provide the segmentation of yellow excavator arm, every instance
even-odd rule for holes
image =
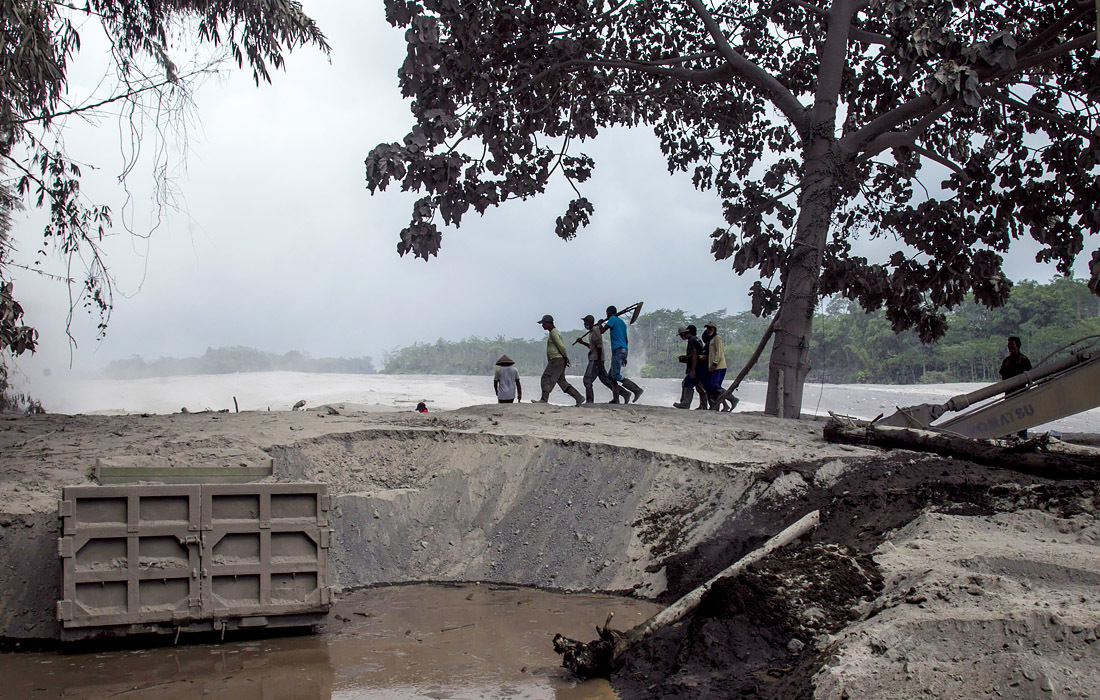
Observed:
[[[995,438],[1011,434],[1100,406],[1100,352],[1091,349],[1074,352],[1060,359],[1045,363],[1027,372],[969,393],[956,396],[942,404],[925,404],[901,408],[894,415],[878,420],[876,424],[937,430],[975,438]],[[962,412],[938,423],[932,424],[946,414]],[[999,395],[996,401],[976,405]]]

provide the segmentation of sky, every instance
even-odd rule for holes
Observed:
[[[364,158],[377,143],[400,141],[413,122],[395,77],[405,54],[403,32],[387,25],[381,3],[304,0],[305,10],[316,20],[332,46],[331,57],[311,47],[295,50],[270,84],[255,85],[248,71],[229,71],[196,90],[194,117],[169,159],[176,192],[175,209],[158,221],[151,198],[149,158],[143,158],[128,178],[129,202],[115,180],[122,166],[120,121],[109,116],[94,123],[71,118],[64,137],[70,155],[86,164],[85,190],[106,203],[138,236],[119,230],[103,244],[115,283],[114,308],[104,338],[97,338],[96,317],[77,310],[71,326],[75,349],[65,335],[70,293],[65,285],[14,267],[11,272],[29,324],[40,330],[39,352],[17,360],[15,370],[31,380],[41,373],[80,373],[135,354],[146,358],[199,356],[209,347],[242,345],[280,354],[296,349],[316,357],[369,355],[380,368],[385,352],[414,343],[473,336],[542,337],[537,320],[549,312],[563,328],[577,328],[583,314],[601,315],[606,306],[644,302],[646,310],[679,308],[695,315],[726,308],[731,314],[749,309],[750,276],[740,277],[710,255],[709,233],[722,224],[720,202],[714,194],[695,191],[686,175],[669,175],[653,134],[643,130],[611,130],[579,149],[594,157],[598,166],[582,192],[596,205],[592,223],[568,243],[554,235],[554,218],[563,212],[573,193],[560,184],[541,197],[466,216],[460,229],[445,229],[441,253],[429,261],[397,256],[396,245],[416,196],[393,190],[371,196],[364,183]],[[16,262],[62,275],[65,269],[56,255],[39,256],[43,214],[29,210],[15,220]],[[69,77],[72,95],[91,94],[98,78],[96,42],[89,35]],[[1034,247],[1015,250],[1006,266],[1011,278],[1050,279],[1054,269],[1034,263]]]

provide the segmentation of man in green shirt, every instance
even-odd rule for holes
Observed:
[[[583,403],[584,399],[580,392],[569,384],[565,378],[565,369],[570,365],[567,348],[564,344],[560,331],[554,327],[554,318],[550,315],[544,315],[539,323],[549,334],[547,340],[547,365],[541,377],[541,385],[542,395],[540,399],[532,402],[539,403],[547,403],[551,392],[555,384],[563,391],[571,396],[579,407]]]

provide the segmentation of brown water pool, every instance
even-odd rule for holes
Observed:
[[[595,624],[603,624],[609,612],[615,612],[614,628],[627,629],[660,610],[655,604],[612,596],[552,593],[528,588],[481,584],[443,585],[422,584],[371,589],[348,594],[336,604],[326,629],[319,635],[176,646],[137,650],[73,653],[0,654],[0,696],[15,698],[100,698],[178,700],[311,700],[316,699],[367,700],[507,698],[511,699],[608,700],[617,697],[609,684],[601,680],[580,682],[563,669],[550,641],[555,633],[585,640],[596,638]]]

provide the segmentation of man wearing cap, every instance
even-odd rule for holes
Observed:
[[[532,402],[539,403],[547,403],[551,392],[555,384],[563,391],[568,394],[576,401],[576,405],[580,406],[584,400],[578,390],[571,386],[565,378],[565,369],[569,366],[568,353],[563,341],[559,330],[555,328],[553,317],[548,314],[543,316],[539,323],[549,334],[547,340],[547,365],[541,377],[541,398]]]
[[[513,403],[513,401],[522,401],[522,389],[518,370],[514,367],[514,363],[505,353],[496,363],[497,369],[495,370],[493,384],[499,403]]]
[[[590,332],[577,341],[588,347],[588,364],[583,379],[585,390],[585,403],[593,403],[594,397],[593,385],[597,378],[612,391],[613,397],[611,403],[619,403],[619,398],[615,391],[615,386],[608,376],[604,363],[604,346],[602,336],[602,329],[596,325],[594,316],[590,314],[583,317],[582,321],[585,329]]]
[[[633,401],[637,402],[644,390],[631,380],[624,377],[621,368],[627,364],[628,350],[626,323],[617,316],[617,308],[613,305],[606,308],[607,319],[603,325],[609,332],[612,355],[609,376],[613,384],[613,391],[616,400],[621,394],[626,402],[630,400],[629,395],[620,388],[620,384],[634,394]]]
[[[697,328],[693,325],[689,325],[678,328],[678,336],[687,343],[684,355],[679,356],[679,361],[686,364],[685,377],[682,383],[681,401],[673,404],[674,408],[686,409],[690,408],[693,396],[698,385],[698,379],[697,372],[701,362],[700,358],[703,352],[703,346],[697,335]]]

